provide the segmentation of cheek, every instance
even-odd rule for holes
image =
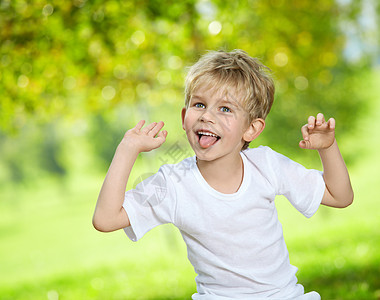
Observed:
[[[191,114],[186,114],[186,115],[183,122],[183,128],[186,132],[190,130],[193,126],[194,122]]]
[[[223,125],[227,132],[228,132],[232,135],[239,135],[242,131],[242,127],[240,121],[232,117],[229,118],[225,118],[223,124]]]
[[[231,139],[235,141],[236,143],[240,142],[243,138],[244,133],[245,131],[240,123],[232,123],[234,124],[230,124],[229,128],[228,133]]]
[[[195,112],[190,109],[190,111],[189,109],[185,116],[185,123],[188,124],[192,124],[197,120],[197,116],[196,112]]]

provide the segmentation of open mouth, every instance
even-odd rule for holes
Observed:
[[[207,148],[215,144],[221,137],[209,131],[204,130],[200,130],[195,133],[197,134],[199,143],[202,148]]]

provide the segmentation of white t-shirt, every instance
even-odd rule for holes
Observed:
[[[188,257],[198,275],[196,281],[198,293],[193,295],[193,299],[224,299],[228,298],[247,299],[274,298],[285,299],[304,294],[303,286],[297,283],[296,273],[298,269],[290,264],[288,254],[274,201],[276,195],[284,195],[298,211],[310,218],[317,210],[324,194],[325,186],[321,171],[309,170],[267,147],[259,147],[241,152],[244,168],[244,177],[238,192],[231,194],[223,194],[210,187],[201,174],[197,166],[195,157],[190,157],[175,165],[163,165],[158,172],[141,183],[133,190],[127,191],[123,206],[129,217],[131,225],[123,229],[131,240],[137,241],[148,231],[161,224],[172,223],[179,229],[187,246]]]

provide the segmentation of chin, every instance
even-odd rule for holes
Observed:
[[[211,152],[210,154],[210,150],[204,150],[194,149],[193,147],[193,150],[197,159],[204,161],[211,161],[215,159],[216,159],[215,154],[214,156]]]
[[[202,161],[209,162],[215,161],[225,156],[225,154],[221,153],[216,153],[211,149],[209,149],[205,151],[194,151],[197,158],[197,159]]]

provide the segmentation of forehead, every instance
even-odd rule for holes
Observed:
[[[243,93],[236,88],[231,86],[227,84],[217,84],[214,82],[203,82],[195,86],[191,94],[191,99],[202,98],[211,99],[209,98],[215,99],[221,101],[229,102],[238,106],[242,106],[242,95]]]

